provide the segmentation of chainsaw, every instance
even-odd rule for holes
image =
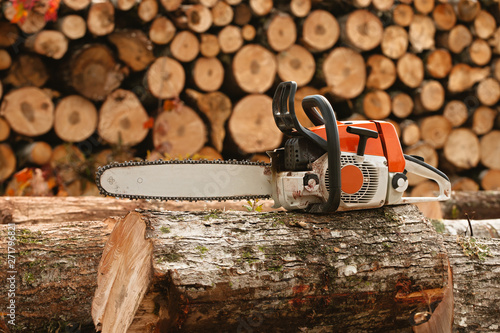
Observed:
[[[423,157],[404,155],[394,125],[383,121],[337,121],[334,111],[326,98],[320,95],[306,96],[302,102],[303,110],[314,126],[310,128],[303,127],[296,116],[294,102],[297,86],[294,81],[279,83],[273,99],[272,110],[276,125],[288,138],[283,147],[267,153],[270,157],[270,163],[231,160],[177,160],[135,161],[111,164],[98,168],[96,182],[101,194],[120,198],[139,199],[206,201],[213,200],[217,201],[268,198],[274,199],[274,208],[283,207],[288,210],[302,210],[314,213],[324,213],[349,210],[374,208],[389,205],[447,200],[450,196],[451,188],[449,179],[444,173],[424,162]],[[432,197],[408,197],[402,196],[408,186],[408,172],[436,181],[439,187],[439,193]]]

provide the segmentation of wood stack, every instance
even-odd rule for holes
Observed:
[[[311,126],[301,109],[299,100],[310,94],[323,93],[333,104],[340,119],[378,119],[392,121],[400,132],[405,153],[423,155],[430,164],[438,167],[451,176],[454,190],[500,189],[500,122],[497,108],[500,97],[500,67],[496,55],[500,54],[500,9],[498,3],[461,0],[455,2],[358,0],[354,1],[283,0],[195,0],[98,1],[62,0],[56,21],[45,22],[46,0],[39,0],[21,21],[10,23],[19,16],[11,2],[3,3],[5,16],[0,20],[0,95],[2,99],[0,113],[0,181],[13,184],[4,187],[18,193],[13,175],[17,171],[41,169],[47,183],[50,175],[56,177],[50,193],[69,194],[95,193],[90,185],[96,164],[131,158],[186,158],[194,156],[259,159],[262,153],[280,146],[283,139],[271,116],[271,98],[279,81],[295,80],[299,87],[296,104],[298,115],[304,125]],[[48,154],[63,143],[73,177],[60,176],[53,154],[41,161],[29,156],[35,144]],[[410,177],[410,184],[415,187],[427,182],[424,178]],[[418,191],[432,189],[432,185],[423,184]]]

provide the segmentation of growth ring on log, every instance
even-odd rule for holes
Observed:
[[[366,67],[363,57],[357,52],[349,48],[343,47],[337,47],[328,55],[323,64],[323,73],[328,87],[335,96],[346,99],[350,99],[355,97],[362,93],[365,87],[366,75]]]
[[[297,36],[296,28],[295,23],[291,17],[287,15],[283,14],[278,14],[272,18],[267,29],[266,33],[268,42],[272,49],[278,52],[280,52],[287,49],[295,43]]]
[[[262,93],[268,90],[272,85],[274,81],[277,68],[276,60],[274,54],[273,54],[262,46],[255,44],[249,44],[240,49],[235,56],[233,60],[232,67],[235,79],[240,88],[249,93]]]
[[[179,62],[168,57],[158,57],[153,63],[147,71],[147,84],[151,93],[158,98],[173,98],[178,96],[184,87],[185,81],[185,74],[184,69]]]
[[[9,92],[3,99],[1,108],[1,112],[13,130],[20,134],[28,136],[38,136],[46,133],[52,128],[54,120],[54,106],[52,100],[41,89],[34,87],[24,87]]]
[[[422,60],[414,54],[410,53],[407,53],[399,59],[396,66],[399,79],[407,86],[411,88],[415,88],[420,85],[424,77],[424,66]]]
[[[219,60],[215,57],[208,58],[200,57],[195,62],[193,72],[193,79],[197,87],[204,91],[210,92],[218,90],[221,86],[223,82],[224,78],[224,70],[223,66]]]
[[[367,10],[359,9],[349,14],[345,26],[345,32],[348,42],[361,51],[365,51],[372,50],[380,44],[383,36],[383,25],[379,18]]]
[[[104,140],[112,144],[122,144],[126,146],[132,146],[144,140],[149,130],[145,125],[149,118],[144,108],[136,96],[133,92],[121,89],[117,89],[106,98],[100,109],[99,114],[98,133]]]
[[[252,153],[268,151],[279,147],[282,141],[282,133],[276,126],[273,115],[270,111],[272,108],[272,100],[269,96],[261,94],[253,94],[246,96],[235,105],[231,116],[228,125],[229,132],[237,146],[245,153]]]
[[[78,95],[69,95],[60,100],[55,109],[55,114],[54,129],[58,137],[65,141],[72,142],[79,142],[85,140],[95,132],[97,125],[97,111],[93,103]]]
[[[381,49],[383,54],[388,57],[394,59],[398,59],[406,53],[408,46],[408,35],[407,31],[403,28],[396,25],[392,25],[384,29],[383,35],[381,43]]]

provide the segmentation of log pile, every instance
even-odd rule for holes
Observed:
[[[406,153],[419,155],[451,176],[454,190],[500,189],[500,122],[497,108],[500,97],[500,66],[496,55],[500,54],[500,10],[498,2],[407,0],[403,1],[239,0],[82,1],[62,0],[57,11],[57,20],[49,21],[44,17],[51,8],[46,0],[40,0],[20,18],[15,2],[2,2],[4,15],[0,20],[0,180],[4,194],[82,195],[96,193],[92,177],[98,164],[135,158],[164,158],[212,157],[249,159],[280,146],[284,139],[271,118],[271,97],[279,81],[292,80],[298,82],[297,104],[299,117],[305,125],[312,125],[304,116],[299,102],[305,95],[323,93],[332,103],[340,119],[379,119],[391,121],[401,133],[401,140]],[[422,178],[410,177],[411,195],[433,187]],[[65,159],[64,167],[54,158]]]

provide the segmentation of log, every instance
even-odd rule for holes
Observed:
[[[500,170],[500,130],[494,130],[485,135],[481,137],[480,144],[480,149],[481,163],[485,166],[490,169]]]
[[[54,121],[54,130],[58,137],[67,142],[80,142],[85,140],[91,136],[95,131],[97,127],[97,111],[93,103],[86,99],[78,95],[69,95],[60,100],[55,108]]]
[[[468,215],[472,222],[472,226],[474,227],[474,220],[493,219],[498,219],[500,216],[500,198],[497,191],[452,191],[451,199],[441,203],[443,217],[447,219],[466,219]]]
[[[9,53],[5,50],[4,49],[0,49],[0,70],[4,70],[9,68],[10,67],[12,63],[12,59]]]
[[[197,108],[207,117],[210,123],[210,132],[211,142],[217,152],[222,152],[224,139],[226,135],[225,126],[226,122],[232,111],[232,103],[228,96],[227,96],[221,92],[215,92],[204,94],[199,93],[191,89],[187,89],[186,92],[188,96],[196,101]]]
[[[15,44],[19,36],[19,30],[17,26],[8,22],[4,21],[0,22],[0,47],[5,47],[3,48],[9,47]]]
[[[280,12],[269,19],[268,23],[266,25],[267,29],[265,29],[266,31],[267,42],[271,48],[275,51],[280,52],[286,50],[291,47],[295,43],[297,36],[296,26],[294,21],[291,16]]]
[[[403,119],[407,118],[413,111],[414,105],[413,99],[407,94],[402,92],[397,92],[392,94],[391,103],[392,109],[392,113],[397,117]]]
[[[5,143],[0,143],[0,182],[2,182],[9,178],[16,170],[16,157],[14,153],[9,145]]]
[[[311,9],[311,0],[291,0],[290,3],[290,10],[292,14],[296,17],[305,17],[310,13]]]
[[[424,76],[424,66],[422,60],[414,54],[410,53],[407,53],[398,59],[396,67],[397,71],[398,78],[407,86],[411,88],[417,88],[422,83]]]
[[[82,176],[85,160],[85,156],[77,146],[70,144],[62,144],[53,148],[53,151],[49,163],[51,168],[57,176],[58,190],[58,196],[78,196],[82,195],[83,189]]]
[[[395,6],[392,13],[392,18],[395,24],[396,24],[403,27],[408,27],[411,23],[413,20],[414,14],[413,9],[410,5],[402,3],[400,3]]]
[[[112,3],[108,1],[92,3],[88,12],[87,17],[87,27],[90,33],[96,36],[103,36],[113,32],[115,27],[114,16],[114,7]]]
[[[474,19],[479,13],[481,9],[481,6],[479,2],[472,0],[459,0],[458,3],[454,3],[454,4],[456,8],[455,10],[459,19],[466,22],[470,22],[474,20]]]
[[[148,132],[148,127],[144,125],[148,122],[149,117],[144,108],[134,93],[130,91],[122,89],[117,89],[108,96],[102,105],[99,111],[99,119],[97,128],[100,137],[107,142],[116,145],[133,146],[143,141]]]
[[[316,69],[316,63],[312,54],[305,48],[299,45],[295,44],[277,55],[277,71],[278,75],[282,81],[295,81],[299,87],[307,85],[313,79]]]
[[[165,9],[167,11],[172,12],[178,9],[180,6],[182,2],[182,0],[160,0],[160,2]]]
[[[97,328],[107,332],[143,331],[147,325],[152,329],[177,330],[190,332],[229,331],[257,328],[266,331],[278,328],[288,331],[301,327],[312,329],[342,330],[353,327],[369,330],[409,329],[414,321],[414,312],[429,311],[428,302],[440,303],[448,277],[446,252],[432,226],[411,205],[337,215],[342,224],[317,216],[294,214],[276,214],[272,215],[230,212],[199,216],[183,213],[132,213],[116,224],[104,251],[98,270],[98,286],[92,305],[92,316]],[[127,290],[127,296],[116,303],[120,290]],[[174,236],[187,233],[194,236],[182,237],[182,246]],[[367,230],[367,225],[379,231],[377,235]],[[207,221],[201,221],[207,215],[212,228],[207,228]],[[188,232],[184,225],[188,220],[190,228]],[[280,235],[270,236],[269,229]],[[377,253],[372,257],[366,257],[366,253]],[[351,251],[352,244],[356,244],[356,251]]]
[[[110,49],[102,44],[92,44],[82,48],[73,54],[69,67],[69,82],[72,87],[78,91],[81,95],[94,101],[102,101],[114,90],[119,87],[125,77],[125,73],[116,62]]]
[[[382,90],[374,90],[367,93],[363,96],[363,102],[362,107],[364,115],[369,119],[379,120],[387,118],[391,112],[391,99],[388,93]]]
[[[487,39],[492,36],[496,29],[497,28],[496,23],[494,16],[485,10],[481,10],[477,15],[474,20],[473,28],[474,34],[478,37],[482,39]]]
[[[46,26],[45,13],[47,10],[48,6],[46,6],[42,3],[34,3],[31,9],[27,11],[26,15],[22,19],[17,21],[17,26],[26,34],[33,34],[39,32]],[[17,10],[10,4],[6,4],[3,8],[3,12],[6,19],[12,22],[16,20],[14,18],[17,14]]]
[[[245,3],[240,3],[238,4],[237,4],[234,10],[234,15],[233,22],[237,25],[239,26],[243,26],[249,23],[252,18],[252,12],[249,6]]]
[[[124,11],[128,11],[133,8],[136,3],[134,0],[115,0],[113,3],[118,9]]]
[[[164,111],[157,116],[153,130],[153,142],[155,149],[171,158],[178,158],[185,159],[196,153],[204,146],[207,139],[207,131],[205,125],[196,112],[187,106],[181,105],[178,110]]]
[[[489,76],[490,72],[490,68],[488,67],[478,68],[480,67],[472,67],[466,64],[460,63],[455,65],[454,65],[449,75],[448,84],[447,90],[453,93],[462,92],[466,90],[471,88],[474,84],[484,79]]]
[[[443,116],[447,119],[454,128],[463,125],[467,121],[468,117],[468,111],[467,107],[464,102],[457,100],[452,100],[447,103],[445,107],[443,112]]]
[[[498,111],[486,106],[480,106],[475,110],[474,110],[472,122],[472,129],[478,136],[481,135],[486,134],[491,131],[494,125],[494,122],[497,116]]]
[[[416,106],[418,111],[423,111],[421,112],[430,111],[432,112],[440,109],[444,103],[445,99],[445,91],[442,85],[436,80],[425,80],[421,85],[417,94]]]
[[[415,9],[420,13],[426,15],[432,12],[434,8],[434,0],[415,0],[413,1]]]
[[[448,31],[455,26],[457,20],[455,12],[452,5],[449,3],[438,3],[434,9],[432,15],[433,19],[438,30]]]
[[[500,170],[492,170],[488,169],[482,171],[479,176],[480,177],[481,185],[482,189],[489,191],[499,191],[500,189]]]
[[[341,30],[342,34],[342,39],[350,46],[357,50],[364,51],[372,50],[380,44],[382,40],[384,30],[381,22],[379,18],[367,10],[363,9],[358,9],[348,14],[347,16],[340,19],[343,29]]]
[[[241,28],[232,25],[228,25],[222,29],[219,33],[217,37],[220,48],[222,52],[228,54],[236,52],[242,48],[243,44],[243,39],[242,35]]]
[[[50,162],[52,153],[52,147],[48,143],[41,141],[37,141],[22,145],[16,152],[19,167],[26,164],[34,164],[40,166],[42,166]]]
[[[199,52],[200,47],[198,39],[192,32],[185,30],[176,33],[170,45],[170,51],[173,57],[182,62],[190,62],[196,58]]]
[[[176,31],[174,24],[168,18],[164,16],[157,16],[153,21],[149,29],[149,39],[154,43],[159,45],[163,45],[167,44],[174,38]]]
[[[401,140],[404,146],[412,146],[416,144],[420,141],[421,137],[421,133],[420,128],[416,122],[412,120],[408,119],[407,119],[402,122],[400,126],[401,130]]]
[[[234,142],[241,151],[246,154],[253,153],[263,152],[277,148],[281,145],[283,134],[276,126],[272,112],[269,111],[272,109],[272,99],[266,95],[260,94],[252,94],[246,96],[235,104],[234,108],[228,123],[228,130]]]
[[[467,47],[472,43],[472,35],[469,29],[464,25],[459,24],[452,28],[448,33],[444,33],[440,38],[439,44],[456,54],[460,53]]]
[[[481,153],[479,141],[476,135],[470,129],[464,128],[459,128],[457,129],[453,129],[449,135],[444,147],[444,155],[451,164],[461,169],[469,169],[477,166],[479,162]]]
[[[366,66],[363,58],[357,51],[344,47],[337,47],[330,52],[324,61],[322,68],[326,83],[331,93],[335,96],[342,99],[350,99],[359,96],[364,90],[366,79]]]
[[[394,0],[372,0],[372,4],[375,10],[380,11],[386,11],[390,10],[394,3]]]
[[[146,34],[139,30],[123,30],[121,31],[116,31],[109,35],[108,40],[117,48],[119,60],[121,60],[134,71],[143,71],[149,64],[155,60],[155,58],[152,51],[153,47],[151,42],[146,35]]]
[[[203,57],[199,57],[195,62],[193,67],[192,78],[198,88],[204,91],[209,92],[219,90],[223,82],[224,78],[224,68],[221,62],[215,57],[207,58]]]
[[[49,74],[47,68],[39,56],[32,54],[21,54],[15,58],[10,68],[7,76],[3,82],[11,84],[16,87],[32,86],[41,87],[49,80]]]
[[[313,52],[319,52],[324,51],[332,47],[338,40],[340,33],[340,28],[339,24],[334,16],[325,10],[314,10],[308,15],[304,21],[302,29],[302,38],[303,44]]]
[[[88,7],[91,1],[92,0],[62,0],[63,4],[69,8],[75,11],[83,10],[84,9]]]
[[[203,56],[208,58],[215,57],[219,54],[220,50],[219,42],[217,36],[212,34],[202,34],[200,38],[200,54]]]
[[[171,98],[178,97],[184,87],[185,81],[185,74],[184,69],[180,63],[173,59],[168,57],[158,57],[151,65],[146,74],[147,86],[152,95],[158,98]]]
[[[442,148],[446,142],[451,131],[452,131],[452,127],[450,123],[444,116],[438,115],[424,117],[420,123],[420,131],[422,140],[426,142],[432,146],[437,149]]]
[[[221,154],[215,149],[209,146],[205,146],[199,151],[195,154],[195,156],[199,156],[201,159],[212,160],[223,160],[223,158]]]
[[[0,109],[0,113],[8,122],[12,130],[22,135],[29,136],[38,136],[46,133],[52,128],[54,119],[54,106],[51,99],[41,89],[34,87],[26,87],[12,90],[4,96]]]
[[[79,39],[85,36],[87,29],[86,23],[84,19],[80,16],[75,14],[71,14],[63,17],[58,20],[58,28],[68,39],[73,40]]]
[[[478,98],[481,103],[488,106],[491,106],[497,103],[500,98],[500,83],[494,78],[489,77],[483,80],[478,84],[476,92]]]
[[[434,147],[427,143],[422,141],[412,146],[404,149],[405,154],[419,156],[423,158],[426,163],[434,167],[438,167],[438,155]],[[427,179],[427,178],[422,177],[411,173],[407,174],[410,187],[411,186],[415,186]]]
[[[273,84],[277,68],[276,60],[274,54],[258,44],[249,44],[242,47],[235,55],[232,62],[232,69],[235,81],[242,90],[248,93],[262,93],[268,90]]]
[[[212,18],[212,14],[209,8],[201,4],[196,4],[188,7],[186,11],[187,21],[188,28],[197,33],[202,33],[206,31],[211,27],[213,22]]]
[[[453,65],[452,58],[449,52],[445,49],[437,49],[432,51],[427,57],[425,63],[427,72],[433,77],[439,79],[445,78],[449,74],[451,70]]]
[[[61,59],[65,54],[67,50],[68,46],[68,41],[62,32],[54,30],[43,30],[38,33],[27,38],[24,44],[29,49],[41,55],[55,59]]]
[[[157,16],[158,12],[158,4],[156,0],[144,0],[139,3],[139,5],[137,9],[137,13],[140,19],[144,22],[149,22],[155,18]]]
[[[369,57],[366,62],[367,69],[369,73],[366,82],[366,88],[372,89],[376,89],[385,90],[392,86],[396,79],[396,67],[392,60],[382,55],[374,54]]]
[[[270,13],[273,8],[273,0],[249,0],[250,7],[254,14],[258,16],[264,16]]]
[[[479,185],[473,179],[466,177],[461,177],[457,178],[451,179],[452,191],[475,191],[475,192],[479,191]]]
[[[435,44],[435,39],[434,39],[436,30],[435,25],[433,21],[430,17],[418,14],[414,16],[412,21],[409,27],[409,41],[413,49],[417,54],[425,50],[433,49]]]
[[[406,52],[408,47],[408,34],[405,29],[401,27],[396,25],[392,25],[385,28],[383,34],[381,45],[381,49],[383,54],[388,57],[392,59],[398,59],[403,56]]]
[[[245,41],[253,41],[256,36],[256,31],[255,27],[249,24],[245,24],[241,29],[241,33],[242,37]]]
[[[234,12],[231,6],[225,2],[223,1],[217,1],[215,5],[211,8],[211,13],[213,21],[213,25],[216,26],[224,26],[228,25],[232,22],[234,14]]]
[[[492,54],[491,48],[487,41],[480,39],[475,39],[467,49],[467,56],[470,60],[473,65],[482,66],[486,65],[490,62]]]
[[[5,119],[0,117],[0,141],[6,141],[10,134],[10,127],[8,123]]]

